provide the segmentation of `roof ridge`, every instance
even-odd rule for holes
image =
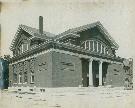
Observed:
[[[32,29],[36,31],[34,32],[35,31],[30,30],[34,33],[33,34],[36,32],[39,32],[39,29],[25,25],[21,24],[19,25],[22,29],[23,26],[24,30],[26,27],[28,29]],[[44,31],[43,29],[43,34],[47,34],[46,33],[54,36],[56,35],[47,31]],[[51,35],[51,37],[52,37],[52,36]]]

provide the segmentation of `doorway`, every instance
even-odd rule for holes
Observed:
[[[93,85],[94,87],[98,87],[99,85],[99,65],[98,61],[94,61],[92,62],[92,66],[93,80]]]
[[[83,87],[88,87],[89,85],[89,75],[88,77],[89,71],[89,63],[87,59],[82,59],[82,83]]]
[[[89,85],[89,61],[86,59],[82,59],[82,83],[83,87],[88,87]],[[92,61],[92,67],[93,81],[93,85],[94,87],[98,87],[99,85],[99,65],[98,61]]]

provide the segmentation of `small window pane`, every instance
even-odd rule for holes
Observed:
[[[98,43],[98,51],[100,54],[101,50],[101,45],[102,44]]]
[[[35,79],[33,73],[31,76],[31,83],[35,83],[34,82]]]
[[[25,43],[23,45],[23,51],[29,50],[28,49],[28,45],[29,44]]]
[[[98,42],[94,41],[94,51],[97,52],[97,43]]]
[[[24,82],[27,82],[28,81],[27,76],[27,72],[25,72],[24,75]]]
[[[22,76],[23,75],[19,74],[19,83],[22,83]]]
[[[17,74],[15,72],[13,75],[14,83],[17,83]]]
[[[93,41],[90,41],[90,51],[93,51]]]
[[[105,50],[105,54],[107,54],[108,49],[106,47]]]
[[[102,46],[102,54],[104,54],[104,46]]]
[[[86,50],[89,50],[89,41],[87,41],[86,44]]]

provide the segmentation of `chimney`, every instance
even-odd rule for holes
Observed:
[[[43,17],[41,16],[39,16],[39,33],[42,34],[43,34]]]

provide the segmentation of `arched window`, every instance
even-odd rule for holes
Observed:
[[[86,50],[90,50],[90,51],[102,54],[109,54],[107,46],[101,42],[100,42],[96,40],[86,40],[86,41],[82,43],[82,44]]]

